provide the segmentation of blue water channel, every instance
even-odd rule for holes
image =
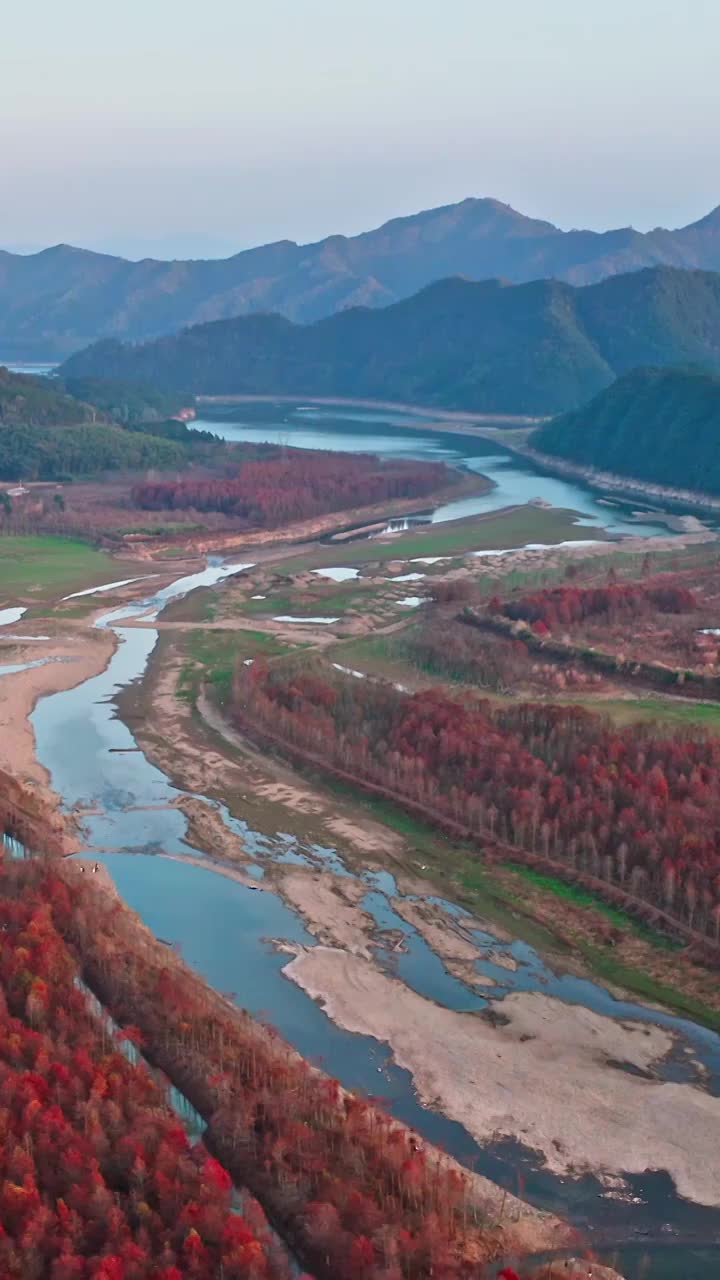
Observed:
[[[218,406],[211,418],[197,420],[190,426],[211,431],[228,440],[282,444],[301,448],[372,453],[391,458],[410,458],[428,461],[443,461],[486,476],[494,483],[490,492],[445,503],[427,515],[432,522],[443,522],[529,502],[540,497],[551,506],[579,512],[579,524],[601,534],[647,536],[669,532],[664,525],[652,523],[652,516],[642,520],[630,519],[634,506],[612,497],[609,504],[599,494],[586,485],[551,476],[485,438],[434,431],[430,420],[408,414],[344,408],[277,405],[262,407],[262,421],[247,405],[231,412]]]
[[[608,1199],[595,1177],[560,1178],[540,1168],[535,1157],[515,1141],[480,1147],[462,1126],[417,1101],[410,1075],[392,1062],[389,1048],[371,1037],[341,1031],[306,993],[281,973],[288,957],[279,952],[274,941],[313,945],[300,917],[272,891],[258,892],[215,873],[211,865],[196,866],[173,860],[172,854],[198,855],[185,841],[186,818],[172,803],[182,794],[138,749],[130,730],[117,718],[117,696],[142,676],[158,636],[154,629],[123,626],[130,618],[156,614],[171,600],[249,566],[215,563],[145,599],[106,614],[100,625],[113,626],[120,644],[106,671],[76,688],[42,699],[32,716],[39,757],[66,806],[80,808],[90,843],[111,873],[122,896],[161,940],[179,947],[187,962],[215,987],[258,1016],[266,1018],[306,1057],[321,1064],[347,1086],[383,1099],[398,1116],[469,1165],[539,1205],[558,1211],[590,1230],[600,1241],[643,1233],[692,1236],[703,1244],[720,1239],[720,1214],[679,1199],[667,1174],[628,1177],[629,1202]],[[694,1058],[706,1068],[713,1091],[720,1088],[720,1037],[692,1023],[613,996],[598,983],[553,969],[526,942],[502,942],[455,905],[436,900],[470,930],[476,944],[497,956],[505,950],[517,966],[512,971],[490,956],[478,961],[478,969],[496,981],[490,997],[495,1006],[510,991],[538,991],[611,1017],[663,1024],[678,1037],[679,1051],[658,1070],[666,1079],[695,1079]],[[452,1010],[482,1013],[490,998],[449,974],[416,930],[394,911],[391,900],[400,896],[389,872],[367,872],[364,906],[378,927],[378,961],[420,994]],[[286,833],[260,834],[219,806],[223,819],[243,838],[254,862],[251,872],[261,881],[269,861],[305,864],[347,874],[337,850],[302,844]],[[398,951],[386,941],[388,932],[404,936],[404,949]],[[695,1280],[693,1270],[678,1270],[667,1276]],[[629,1280],[642,1276],[631,1259],[626,1267]]]

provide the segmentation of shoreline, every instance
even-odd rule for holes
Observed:
[[[54,842],[59,839],[64,854],[76,852],[80,845],[73,813],[62,813],[62,798],[52,788],[50,774],[38,759],[35,735],[31,718],[36,707],[43,698],[76,688],[106,670],[116,650],[117,642],[113,631],[88,629],[70,634],[70,639],[57,634],[48,642],[35,642],[31,648],[21,642],[12,647],[19,651],[21,662],[39,657],[45,664],[0,677],[0,769],[15,780],[43,816],[37,829],[39,835],[43,820],[48,826],[48,837]]]
[[[372,953],[374,927],[361,902],[365,891],[355,873],[337,884],[329,870],[278,866],[266,871],[267,884],[303,918],[318,944],[308,950],[280,943],[293,957],[282,971],[320,1003],[337,1026],[389,1043],[397,1064],[409,1070],[421,1101],[465,1126],[478,1142],[487,1142],[491,1133],[501,1132],[543,1153],[548,1168],[557,1175],[644,1173],[647,1152],[677,1180],[678,1192],[699,1204],[720,1205],[720,1173],[715,1173],[709,1147],[699,1162],[703,1172],[693,1169],[720,1103],[694,1086],[642,1079],[604,1060],[612,1058],[644,1073],[671,1050],[676,1035],[655,1023],[622,1021],[534,993],[520,993],[514,998],[524,1025],[509,1032],[472,1013],[453,1012],[379,970]],[[186,775],[186,759],[205,757],[218,777],[217,750],[191,741],[192,710],[174,705],[173,681],[166,656],[149,679],[156,682],[150,705],[156,707],[152,738],[140,731],[139,740],[150,762],[167,769],[167,753],[156,742],[172,740],[174,784],[196,787],[206,779]],[[278,783],[291,810],[321,821],[315,805],[324,803],[330,811],[334,803],[312,779],[294,777],[295,795],[291,783]],[[448,972],[466,981],[461,965],[471,954],[451,923],[441,943],[426,920],[425,938]],[[534,1107],[541,1070],[531,1089],[529,1081],[539,1057],[547,1063],[543,1095],[550,1093],[564,1054],[562,1071],[578,1081],[572,1101],[566,1102],[557,1091],[535,1125]],[[235,793],[269,788],[255,776],[252,747],[248,757],[226,753],[223,779]],[[394,859],[389,850],[360,852],[348,865],[384,866],[399,875],[405,850],[398,848]],[[685,1133],[693,1133],[691,1147],[664,1131],[658,1118],[673,1093],[671,1109]],[[264,776],[290,777],[284,763],[260,758]],[[574,1143],[558,1145],[570,1106],[573,1117]],[[607,1112],[585,1107],[586,1097],[609,1099]],[[482,1106],[467,1078],[485,1081]],[[431,897],[438,890],[430,881],[411,890]],[[475,1073],[451,1062],[457,1050],[464,1064],[476,1062]],[[549,1002],[542,1016],[525,1016],[543,1001]],[[410,1005],[409,1032],[400,1017],[406,1002]],[[624,1157],[629,1132],[636,1134],[628,1161]],[[340,857],[347,857],[347,839],[339,838]],[[596,1158],[596,1132],[605,1134]],[[255,819],[243,804],[242,811],[252,827]],[[209,725],[215,734],[221,729],[214,715]],[[503,1053],[501,1074],[497,1074],[498,1052]],[[419,928],[413,909],[407,922]],[[623,1121],[610,1120],[615,1108]]]
[[[577,1247],[578,1233],[569,1223],[555,1214],[537,1208],[503,1189],[484,1176],[464,1167],[451,1156],[433,1145],[400,1120],[393,1119],[394,1128],[414,1134],[417,1145],[442,1168],[457,1171],[472,1190],[474,1202],[491,1218],[496,1219],[491,1227],[504,1254],[510,1256],[528,1256],[547,1250],[571,1250]],[[238,1005],[211,986],[172,948],[161,942],[119,893],[111,874],[103,872],[96,879],[83,876],[84,887],[97,897],[99,917],[110,908],[120,945],[123,934],[132,936],[138,953],[144,953],[148,964],[161,970],[172,969],[196,991],[203,991],[210,1007],[244,1021],[250,1016]],[[279,1056],[302,1061],[317,1075],[324,1077],[322,1069],[306,1061],[293,1046],[253,1018],[252,1022],[260,1042],[270,1042]],[[64,862],[60,871],[71,880],[79,870],[69,871],[75,864]],[[341,1087],[341,1095],[351,1096],[351,1091]],[[210,1112],[203,1117],[210,1123],[213,1117]],[[117,932],[117,914],[121,926]]]
[[[621,498],[664,502],[673,506],[691,507],[698,511],[707,513],[720,511],[720,498],[700,491],[677,489],[623,476],[542,452],[519,440],[501,440],[502,447],[509,452],[534,464],[543,471],[583,483],[594,490],[616,494]],[[671,528],[671,521],[681,522],[684,517],[652,508],[647,512],[643,512],[642,516],[664,517]],[[496,440],[496,435],[484,428],[478,433],[486,440]]]
[[[488,494],[496,487],[496,483],[480,473],[466,471],[448,464],[448,469],[459,478],[424,498],[388,500],[363,507],[327,513],[271,529],[209,531],[170,538],[131,542],[123,545],[122,559],[136,562],[151,563],[156,561],[165,568],[173,561],[168,554],[177,548],[179,561],[183,558],[181,552],[192,543],[193,555],[185,558],[196,559],[236,547],[244,549],[269,548],[286,545],[296,547],[335,536],[369,522],[376,521],[386,524],[395,519],[423,514],[459,499]]]
[[[349,407],[375,409],[407,413],[430,418],[441,418],[446,421],[471,424],[479,421],[521,425],[535,424],[546,420],[544,416],[516,415],[497,413],[480,414],[469,411],[451,410],[440,407],[366,398],[340,397],[320,397],[300,394],[279,396],[239,394],[219,395],[199,395],[194,398],[197,405],[225,405],[257,403],[298,405],[302,401],[312,405]]]
[[[309,405],[366,408],[413,415],[438,421],[432,421],[432,430],[448,434],[455,433],[489,440],[550,473],[578,480],[597,490],[605,490],[632,498],[664,501],[675,505],[690,506],[700,511],[720,511],[720,497],[689,490],[671,488],[605,471],[543,453],[521,440],[504,440],[504,431],[526,431],[550,420],[551,416],[513,415],[499,413],[477,413],[391,401],[335,397],[285,396],[196,396],[197,403],[215,406],[258,403],[297,404],[301,400]],[[394,428],[406,430],[428,430],[425,424],[395,423]],[[493,422],[499,425],[492,430]]]
[[[322,945],[298,951],[282,972],[315,999],[335,1023],[347,1031],[370,1036],[390,1046],[396,1064],[410,1072],[420,1099],[463,1125],[480,1144],[493,1136],[509,1137],[542,1154],[547,1168],[561,1176],[643,1174],[648,1168],[668,1170],[680,1196],[710,1208],[720,1207],[720,1175],[714,1135],[720,1115],[720,1100],[691,1086],[641,1078],[670,1052],[674,1037],[664,1029],[644,1023],[618,1022],[580,1006],[571,1006],[537,992],[515,992],[505,997],[499,1007],[505,1016],[499,1026],[480,1016],[455,1011],[433,1003],[357,954]],[[618,1071],[609,1065],[610,1059],[627,1065]]]

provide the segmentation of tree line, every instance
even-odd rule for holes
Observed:
[[[477,697],[454,698],[441,689],[409,695],[382,681],[349,679],[325,664],[291,659],[281,664],[239,666],[234,681],[233,712],[239,723],[266,726],[275,737],[438,814],[478,835],[550,858],[618,886],[718,942],[720,932],[720,738],[698,732],[662,733],[656,724],[616,729],[602,717],[577,706],[524,703],[497,706]]]
[[[137,508],[148,510],[219,512],[252,526],[269,527],[330,512],[399,499],[427,497],[452,482],[454,474],[445,464],[407,461],[383,461],[374,455],[298,450],[277,450],[272,457],[246,462],[234,475],[214,478],[196,477],[141,482],[132,487],[131,500]]]
[[[560,628],[570,629],[588,620],[606,621],[612,625],[635,618],[651,616],[655,613],[680,614],[694,611],[699,607],[695,592],[670,577],[660,575],[645,582],[620,583],[614,582],[594,587],[564,585],[543,589],[503,601],[497,595],[488,602],[488,610],[511,620],[522,620],[547,632]]]
[[[193,1144],[142,1060],[130,1061],[131,1028],[114,1035],[102,1012],[94,1011],[80,982],[81,967],[56,926],[71,909],[71,892],[64,880],[39,866],[5,866],[0,874],[0,1273],[11,1280],[179,1280],[184,1276],[204,1280],[290,1280],[289,1259],[269,1229],[261,1209],[247,1195],[241,1215],[235,1211],[232,1179],[201,1142]]]
[[[182,1252],[176,1270],[146,1272],[156,1280],[207,1274],[188,1265],[194,1251],[203,1256],[194,1235],[186,1248],[188,1224],[217,1261],[217,1245],[236,1237],[221,1224],[212,1235],[204,1214],[185,1207],[201,1195],[193,1182],[187,1196],[173,1181],[180,1163],[197,1161],[200,1186],[227,1190],[219,1166],[254,1195],[296,1255],[321,1280],[478,1280],[489,1263],[511,1251],[512,1220],[502,1221],[480,1196],[469,1175],[370,1100],[348,1091],[297,1054],[277,1034],[205,986],[192,973],[168,959],[165,949],[139,939],[136,920],[120,903],[104,899],[89,877],[27,861],[5,869],[8,919],[20,912],[19,899],[38,906],[82,964],[82,975],[132,1041],[180,1089],[208,1122],[204,1140],[221,1166],[186,1151],[179,1135],[168,1159],[167,1181],[159,1180],[162,1204],[172,1205],[175,1225],[168,1249]],[[118,1093],[102,1089],[103,1064],[86,1068],[101,1115],[112,1114],[119,1143],[125,1135],[131,1166],[120,1165],[131,1197],[138,1179],[152,1212],[161,1212],[153,1192],[154,1163],[146,1156],[147,1172],[140,1164],[128,1118],[112,1109]],[[248,1275],[249,1280],[275,1280],[283,1271],[258,1227],[255,1232],[269,1261],[242,1273],[225,1268],[225,1259],[212,1276]],[[146,1271],[97,1272],[105,1280],[144,1280]],[[45,1016],[47,1026],[64,1025],[61,1009],[53,1005]],[[76,1272],[59,1272],[52,1280],[75,1280]],[[35,973],[26,955],[17,961]],[[98,1144],[101,1137],[93,1126],[90,1140]],[[104,1167],[114,1167],[111,1147]]]

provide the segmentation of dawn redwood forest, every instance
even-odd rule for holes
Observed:
[[[607,627],[661,614],[681,614],[693,611],[698,607],[698,600],[691,588],[675,581],[669,574],[666,578],[659,576],[646,583],[611,583],[594,587],[567,585],[542,590],[502,602],[496,597],[490,602],[489,609],[511,620],[520,620],[530,623],[536,632],[545,633],[561,630],[571,630],[589,619],[602,621]]]
[[[252,527],[271,528],[286,522],[391,500],[426,497],[458,479],[443,463],[420,463],[402,460],[384,461],[373,455],[294,450],[273,450],[268,458],[245,462],[237,473],[226,478],[186,478],[175,481],[152,481],[134,485],[130,500],[140,509],[152,511],[173,511],[218,512]]]
[[[72,890],[57,874],[22,868],[3,868],[0,879],[0,1272],[7,1280],[179,1280],[183,1275],[212,1280],[220,1276],[242,1280],[289,1280],[288,1258],[271,1234],[260,1208],[246,1195],[238,1212],[228,1171],[199,1143],[192,1145],[180,1120],[172,1113],[163,1090],[142,1063],[129,1061],[124,1045],[141,1040],[131,1027],[114,1034],[103,1015],[94,1011],[80,983],[80,966],[56,924],[72,913]]]
[[[663,910],[687,928],[716,942],[720,935],[720,739],[697,732],[661,732],[657,725],[615,728],[603,716],[574,705],[512,702],[498,705],[476,696],[453,696],[441,688],[410,694],[385,681],[353,679],[323,662],[292,659],[280,664],[257,663],[237,668],[232,711],[240,726],[257,729],[283,744],[384,791],[474,837],[524,851],[583,872]]]
[[[503,1222],[488,1212],[468,1176],[367,1099],[351,1094],[292,1050],[270,1029],[234,1008],[138,934],[135,918],[116,900],[103,900],[88,879],[56,870],[49,861],[5,863],[0,872],[0,972],[4,994],[0,1016],[0,1123],[4,1135],[0,1190],[2,1275],[27,1280],[177,1280],[182,1276],[252,1280],[287,1280],[294,1272],[252,1195],[319,1280],[472,1280],[503,1250]],[[185,1094],[208,1123],[204,1143],[192,1145],[145,1065],[129,1062],[122,1049],[128,1041]],[[81,977],[122,1029],[114,1033],[89,1001]],[[239,1210],[233,1196],[233,1184],[243,1190]]]
[[[720,403],[719,4],[549,0],[539,4],[214,0],[39,3],[2,14],[3,198],[0,220],[0,1280],[720,1280]]]

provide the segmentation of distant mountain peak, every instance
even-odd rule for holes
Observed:
[[[642,233],[629,227],[600,232],[584,229],[562,230],[553,224],[520,212],[494,196],[468,196],[458,202],[393,219],[357,236],[332,235],[309,245],[286,239],[244,250],[225,259],[165,261],[152,257],[135,262],[62,243],[33,254],[0,253],[0,348],[5,358],[46,360],[67,355],[97,339],[116,334],[120,339],[141,340],[177,331],[184,326],[259,312],[278,312],[294,322],[309,323],[359,304],[379,308],[407,298],[437,280],[453,277],[476,281],[501,279],[511,284],[553,279],[574,285],[590,284],[608,277],[657,266],[720,271],[720,206],[691,227]]]
[[[683,230],[720,230],[720,204],[698,221],[689,225]]]

